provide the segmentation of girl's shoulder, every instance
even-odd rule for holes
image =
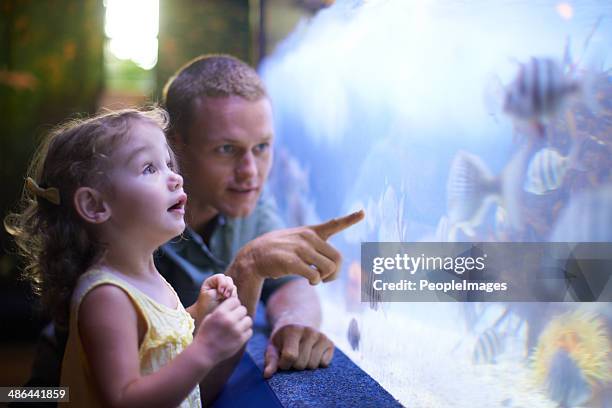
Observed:
[[[100,284],[108,281],[110,282],[114,282],[117,280],[113,274],[111,273],[109,269],[102,266],[95,266],[90,268],[79,277],[76,284],[74,293],[76,294],[79,292],[87,292],[92,288]]]
[[[132,294],[133,290],[129,284],[112,273],[111,270],[102,266],[96,266],[89,269],[78,278],[72,297],[72,305],[78,309],[78,307],[88,293],[97,287],[109,284],[120,288],[125,292],[130,295]]]
[[[101,266],[95,266],[88,270],[82,275],[79,278],[75,288],[72,300],[72,304],[78,308],[84,297],[93,289],[102,285],[111,285],[120,288],[132,301],[136,307],[143,310],[158,311],[165,313],[179,313],[184,309],[177,294],[169,283],[160,275],[159,285],[164,289],[169,289],[177,305],[172,307],[166,305],[156,300],[142,288],[140,287],[139,283],[123,276],[119,276],[115,270],[109,267]]]

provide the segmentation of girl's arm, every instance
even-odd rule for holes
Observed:
[[[79,312],[79,333],[93,376],[96,388],[99,390],[103,405],[114,407],[166,407],[179,405],[215,364],[235,353],[246,341],[252,333],[251,329],[252,321],[246,315],[246,309],[236,300],[224,302],[202,322],[200,329],[195,334],[193,343],[169,363],[155,373],[145,376],[140,375],[138,350],[139,346],[139,321],[142,328],[142,320],[128,296],[122,289],[111,285],[103,285],[93,289],[83,300]]]

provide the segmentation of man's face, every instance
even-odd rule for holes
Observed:
[[[193,113],[193,121],[187,135],[177,135],[176,141],[180,155],[182,170],[186,180],[186,188],[190,195],[191,209],[198,213],[214,214],[221,213],[230,217],[246,217],[253,211],[269,172],[272,160],[273,127],[271,106],[269,100],[265,97],[255,101],[250,101],[238,96],[203,98],[196,102]]]

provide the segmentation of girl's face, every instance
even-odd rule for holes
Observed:
[[[112,155],[113,168],[110,173],[111,190],[106,198],[111,210],[110,221],[117,230],[141,239],[149,240],[159,246],[185,229],[184,210],[187,197],[183,190],[183,178],[173,170],[170,152],[165,136],[161,129],[154,125],[145,121],[131,123],[131,130],[126,140]]]

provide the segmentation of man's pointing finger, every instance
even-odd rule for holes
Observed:
[[[327,240],[331,236],[345,229],[362,220],[365,216],[364,210],[360,210],[358,211],[342,217],[332,219],[326,222],[316,225],[309,227],[319,235],[323,240]]]

